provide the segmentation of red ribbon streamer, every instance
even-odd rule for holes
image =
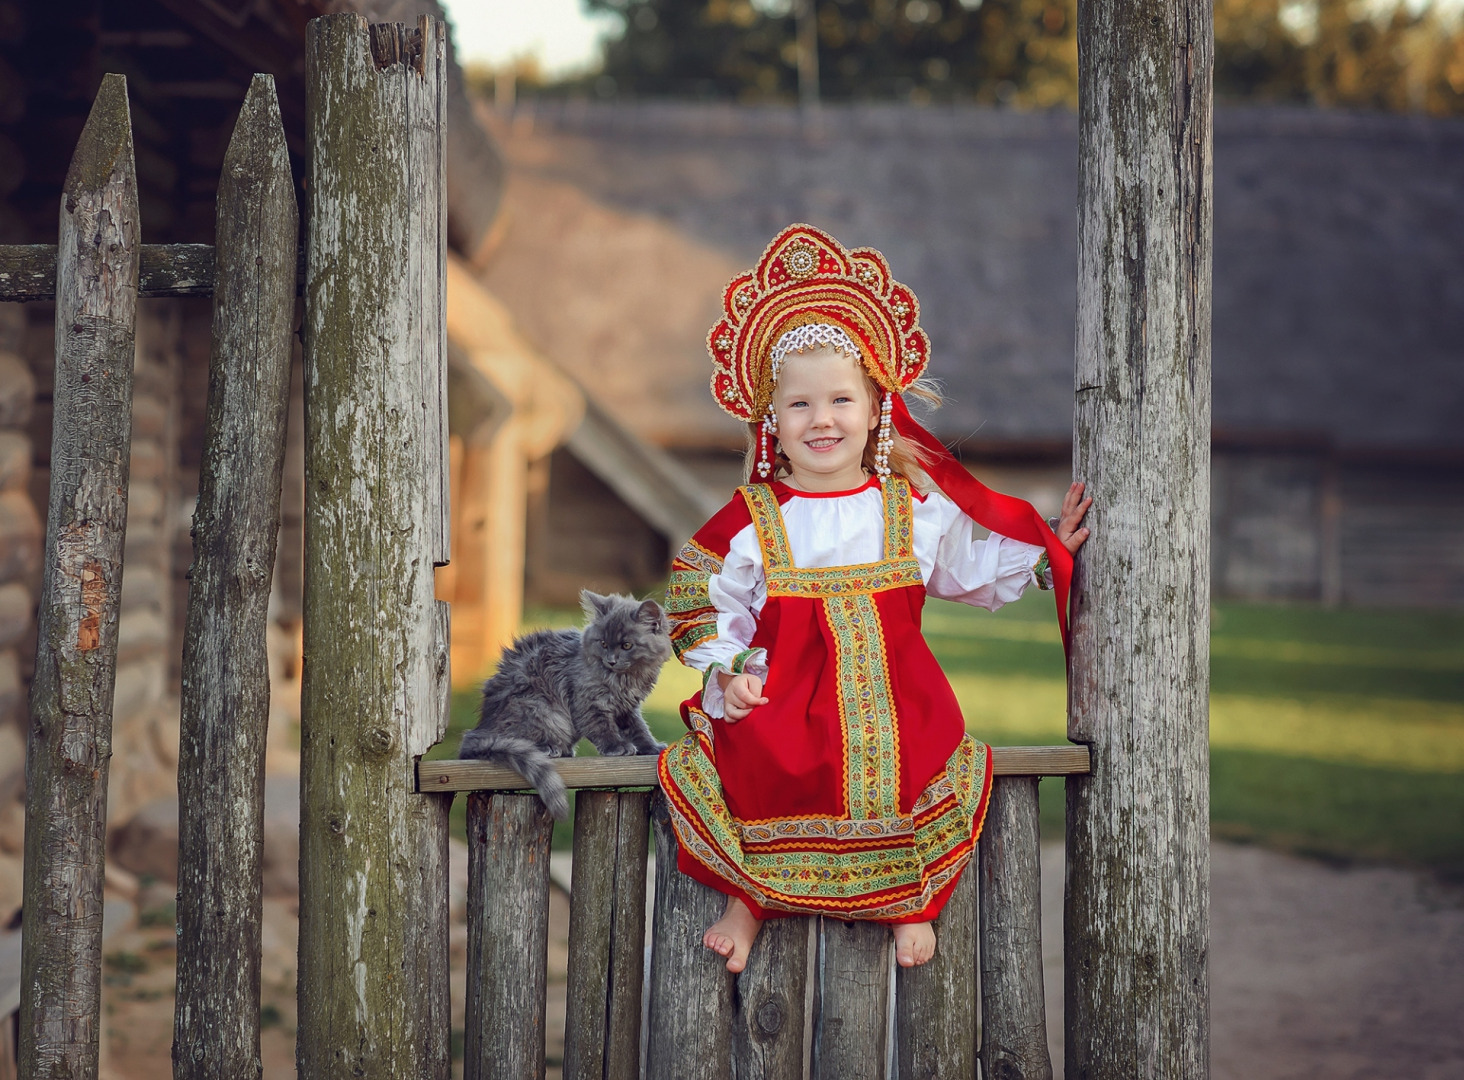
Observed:
[[[931,460],[925,467],[931,478],[959,508],[982,527],[1001,535],[1046,549],[1052,574],[1060,630],[1065,653],[1069,644],[1068,607],[1073,563],[1072,555],[1033,506],[1024,500],[991,490],[970,474],[941,442],[911,415],[902,395],[895,393],[892,414],[896,430],[908,440],[919,445]]]

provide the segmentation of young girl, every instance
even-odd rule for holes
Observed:
[[[749,483],[683,548],[674,565],[666,603],[679,659],[705,673],[704,689],[681,707],[690,734],[664,751],[658,766],[679,841],[679,869],[728,896],[726,911],[703,938],[734,973],[742,970],[762,919],[796,912],[892,923],[898,963],[906,967],[927,962],[936,948],[932,923],[971,857],[990,789],[989,747],[968,736],[953,692],[919,632],[925,594],[996,609],[1034,584],[1056,588],[1063,632],[1072,554],[1088,536],[1080,524],[1089,502],[1073,484],[1055,534],[1029,505],[980,486],[909,414],[902,394],[932,395],[917,383],[930,354],[913,293],[893,279],[882,255],[871,249],[848,249],[810,225],[793,225],[776,237],[754,270],[733,280],[725,293],[725,317],[709,333],[715,399],[753,430]],[[985,541],[974,538],[978,522],[993,531]]]

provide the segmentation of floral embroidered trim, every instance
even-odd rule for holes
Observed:
[[[898,812],[899,756],[896,738],[897,718],[890,690],[884,638],[876,605],[867,594],[826,598],[822,605],[834,638],[840,717],[844,732],[844,806],[849,817],[860,820],[895,816]]]
[[[844,918],[887,919],[918,913],[954,878],[971,856],[985,814],[990,784],[988,748],[965,735],[946,767],[916,803],[929,809],[927,818],[915,813],[912,832],[872,844],[867,836],[821,842],[813,836],[802,838],[818,846],[804,850],[743,851],[741,840],[742,825],[727,812],[712,759],[710,737],[691,734],[662,753],[659,770],[679,841],[691,856],[768,908],[793,912],[828,913]],[[791,819],[792,826],[817,830],[820,819]],[[848,823],[868,827],[873,823]]]
[[[765,577],[768,596],[829,597],[874,593],[899,587],[924,584],[920,564],[912,560],[815,569],[788,567],[766,570]]]
[[[903,476],[890,476],[884,480],[885,541],[884,558],[888,561],[913,559],[913,517],[911,509],[910,485]]]
[[[745,671],[747,662],[757,654],[763,651],[761,648],[749,648],[738,653],[732,658],[730,670],[735,674],[739,674]]]
[[[1045,550],[1032,569],[1035,581],[1039,589],[1046,591],[1053,588],[1050,572],[1049,555]]]
[[[770,486],[765,484],[753,484],[739,488],[749,508],[767,570],[792,566],[791,554],[777,500]]]
[[[722,572],[723,560],[693,540],[684,545],[674,562],[665,596],[672,644],[678,659],[688,651],[717,637],[717,613],[709,597],[709,577]]]

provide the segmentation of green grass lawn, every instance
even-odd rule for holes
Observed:
[[[1211,805],[1214,834],[1334,860],[1383,860],[1424,867],[1464,881],[1464,614],[1220,604],[1212,616]],[[1065,739],[1063,660],[1049,595],[1035,594],[995,614],[937,601],[929,602],[925,623],[928,640],[951,680],[973,733],[997,745],[1057,743]],[[669,663],[644,711],[662,740],[683,733],[676,706],[700,685],[699,674]],[[454,696],[452,736],[430,756],[453,756],[461,730],[475,722],[475,694]],[[1043,781],[1043,829],[1061,831],[1062,780]],[[574,612],[536,612],[531,625],[573,625]]]

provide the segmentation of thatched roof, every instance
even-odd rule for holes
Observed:
[[[690,445],[738,438],[703,392],[707,370],[702,341],[726,275],[750,265],[774,231],[794,219],[826,227],[846,243],[877,245],[922,299],[922,319],[934,342],[933,373],[945,381],[949,402],[936,422],[942,437],[996,444],[1061,447],[1070,439],[1075,298],[1076,119],[1071,114],[887,106],[824,109],[819,131],[806,130],[793,109],[670,104],[540,105],[498,126],[511,165],[509,230],[488,276],[532,338],[590,385],[637,431],[663,442]],[[1215,431],[1246,439],[1322,439],[1351,450],[1464,448],[1464,122],[1281,109],[1221,108],[1216,117],[1213,345]]]

